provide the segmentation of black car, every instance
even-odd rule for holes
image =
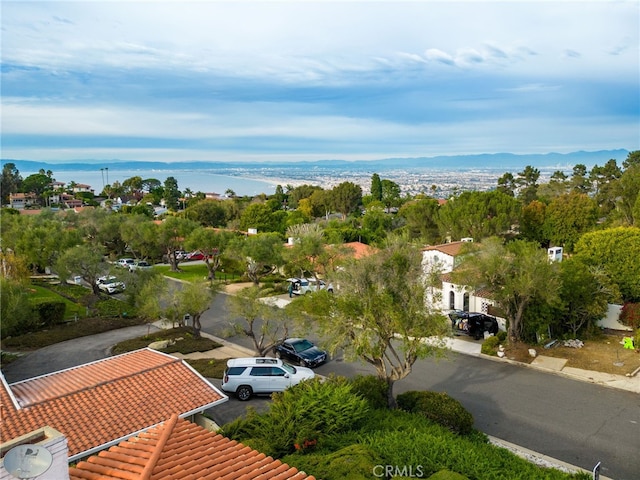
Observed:
[[[484,337],[484,331],[494,335],[498,333],[499,327],[496,318],[482,313],[472,312],[456,311],[449,313],[449,318],[451,319],[453,331],[455,335],[468,334],[466,335],[472,336],[477,340]]]
[[[290,338],[281,342],[274,347],[275,356],[278,358],[286,359],[299,365],[311,368],[319,365],[327,360],[327,352],[320,349],[307,339],[299,338]]]

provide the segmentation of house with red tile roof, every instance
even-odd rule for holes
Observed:
[[[288,465],[230,439],[173,415],[169,420],[86,459],[68,470],[70,480],[100,479],[105,480],[204,480],[208,479],[225,480],[315,480],[315,478]]]
[[[44,426],[48,426],[62,433],[68,440],[69,460],[73,461],[109,447],[163,422],[176,412],[184,419],[229,400],[227,396],[210,383],[183,360],[146,348],[11,384],[0,374],[0,437],[3,442],[27,434]]]

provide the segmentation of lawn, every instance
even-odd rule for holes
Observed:
[[[180,271],[173,273],[168,265],[156,265],[154,269],[165,276],[188,282],[193,282],[206,281],[208,274],[207,266],[203,263],[180,263],[179,266]],[[235,273],[220,271],[216,271],[216,281],[228,283],[231,282],[237,282],[242,280],[242,275]]]
[[[81,318],[85,315],[86,309],[83,307],[60,295],[48,288],[36,285],[31,285],[29,288],[29,297],[32,302],[35,303],[43,301],[49,301],[64,302],[66,306],[65,313],[65,319],[70,320],[75,319],[75,317]]]

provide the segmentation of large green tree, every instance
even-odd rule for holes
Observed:
[[[522,340],[525,329],[525,312],[537,303],[555,306],[559,304],[559,293],[560,281],[556,263],[549,263],[545,249],[541,249],[538,243],[518,240],[505,244],[498,238],[492,237],[470,246],[471,252],[464,255],[460,264],[452,274],[456,283],[478,289],[482,288],[503,312],[507,322],[508,337],[510,342],[516,343]]]
[[[402,218],[406,221],[403,230],[408,232],[410,238],[418,238],[429,244],[436,243],[439,238],[439,233],[437,221],[438,216],[439,204],[436,199],[427,197],[423,198],[417,198],[406,203],[398,210],[398,217]]]
[[[359,206],[362,202],[362,191],[361,187],[351,182],[343,182],[332,189],[333,200],[335,209],[342,214],[344,220],[349,214],[350,214],[356,211]]]
[[[186,239],[184,244],[187,249],[192,250],[199,250],[203,252],[205,256],[204,260],[208,270],[207,278],[208,282],[214,280],[216,272],[220,267],[227,247],[234,237],[233,233],[226,231],[221,231],[206,227],[201,227],[192,231]]]
[[[640,302],[640,251],[640,228],[634,227],[619,227],[585,233],[576,244],[574,252],[580,261],[591,267],[602,267],[612,281],[618,285],[623,301],[628,302]]]
[[[185,239],[189,234],[199,226],[196,222],[187,219],[174,216],[169,216],[160,224],[158,240],[170,265],[172,271],[178,271],[178,266],[179,260],[176,255],[176,251],[182,248]]]
[[[232,315],[240,319],[240,323],[233,322],[232,326],[237,333],[244,335],[251,339],[256,356],[264,357],[271,351],[278,341],[289,336],[290,322],[283,309],[265,303],[265,297],[270,292],[257,286],[243,289],[229,299],[229,307]]]
[[[222,201],[218,200],[202,200],[188,207],[184,213],[185,217],[199,223],[204,226],[213,227],[221,227],[226,225],[227,219],[227,211],[224,207]]]
[[[401,203],[401,188],[397,183],[387,179],[383,179],[381,182],[382,192],[382,196],[381,200],[387,210],[393,207],[398,207]]]
[[[2,205],[9,204],[9,195],[13,193],[17,193],[21,186],[22,178],[17,168],[14,163],[10,162],[4,164],[0,176],[0,192]]]
[[[374,201],[382,201],[383,189],[381,180],[380,176],[376,173],[372,174],[371,182],[370,193]]]
[[[527,165],[522,172],[518,172],[518,176],[515,181],[519,189],[518,198],[525,204],[537,199],[538,181],[540,176],[540,172],[537,168]]]
[[[482,192],[476,191],[465,191],[457,197],[451,199],[439,209],[438,223],[441,237],[445,238],[449,236],[455,239],[469,237],[480,239],[495,235],[505,235],[517,221],[519,214],[520,203],[512,197],[499,191]]]
[[[135,257],[145,259],[149,258],[153,259],[161,257],[163,252],[168,255],[174,254],[166,252],[171,249],[171,241],[167,232],[160,233],[161,227],[143,215],[128,215],[120,226],[120,233],[121,237],[129,251],[133,252]],[[179,237],[174,245],[179,245]],[[162,242],[161,239],[166,239],[169,243]],[[123,251],[118,254],[123,254]]]
[[[594,200],[585,194],[574,192],[559,196],[548,205],[545,210],[545,217],[543,228],[546,238],[550,240],[554,245],[563,245],[568,252],[572,252],[575,244],[583,233],[590,231],[595,227],[597,220],[597,206]]]
[[[178,186],[178,180],[171,176],[166,178],[164,185],[162,198],[166,207],[167,208],[172,211],[177,211],[179,204],[179,199],[181,195]]]
[[[95,295],[99,295],[100,291],[98,287],[98,278],[104,275],[108,267],[104,261],[103,247],[95,245],[86,244],[76,246],[65,250],[59,257],[54,266],[54,270],[63,282],[74,276],[80,276],[90,287]]]
[[[424,302],[427,287],[421,267],[421,251],[402,240],[395,239],[384,250],[346,265],[338,274],[339,289],[335,296],[323,291],[295,300],[302,304],[300,308],[316,319],[316,323],[331,352],[343,351],[346,356],[363,360],[375,368],[378,376],[387,383],[387,399],[389,407],[395,407],[393,392],[394,383],[408,375],[417,359],[444,354],[443,339],[450,329],[448,321],[432,306]],[[432,339],[426,343],[425,337]]]
[[[276,213],[266,203],[252,203],[244,209],[240,217],[240,228],[246,231],[250,229],[256,229],[259,233],[272,232],[279,232],[284,230],[282,221],[286,216],[286,212],[281,211]]]
[[[589,267],[574,257],[570,257],[562,262],[560,266],[561,281],[562,321],[564,329],[570,330],[573,338],[577,338],[580,331],[588,326],[595,325],[595,322],[603,318],[606,314],[609,301],[613,299],[615,289],[611,288],[609,278],[601,267]]]
[[[616,198],[616,203],[622,222],[626,225],[636,225],[640,224],[640,163],[631,163],[624,171],[619,181],[619,197]]]
[[[246,267],[246,273],[249,279],[253,282],[255,286],[259,285],[261,278],[274,272],[283,263],[282,256],[284,244],[279,234],[272,233],[263,233],[234,239],[229,246],[229,255],[234,257],[243,262]]]

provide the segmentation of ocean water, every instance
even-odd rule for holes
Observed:
[[[233,190],[238,196],[254,196],[263,193],[271,196],[275,191],[277,180],[263,180],[238,176],[222,175],[203,170],[128,170],[115,167],[100,171],[99,167],[94,171],[66,170],[58,169],[54,166],[51,170],[56,181],[68,183],[72,181],[77,183],[90,185],[97,195],[101,192],[105,185],[112,184],[116,181],[121,183],[128,178],[139,176],[145,179],[156,179],[163,183],[169,177],[174,177],[178,182],[178,188],[181,192],[188,188],[193,192],[214,193],[223,194],[229,189]],[[34,172],[25,173],[21,172],[23,178]]]

